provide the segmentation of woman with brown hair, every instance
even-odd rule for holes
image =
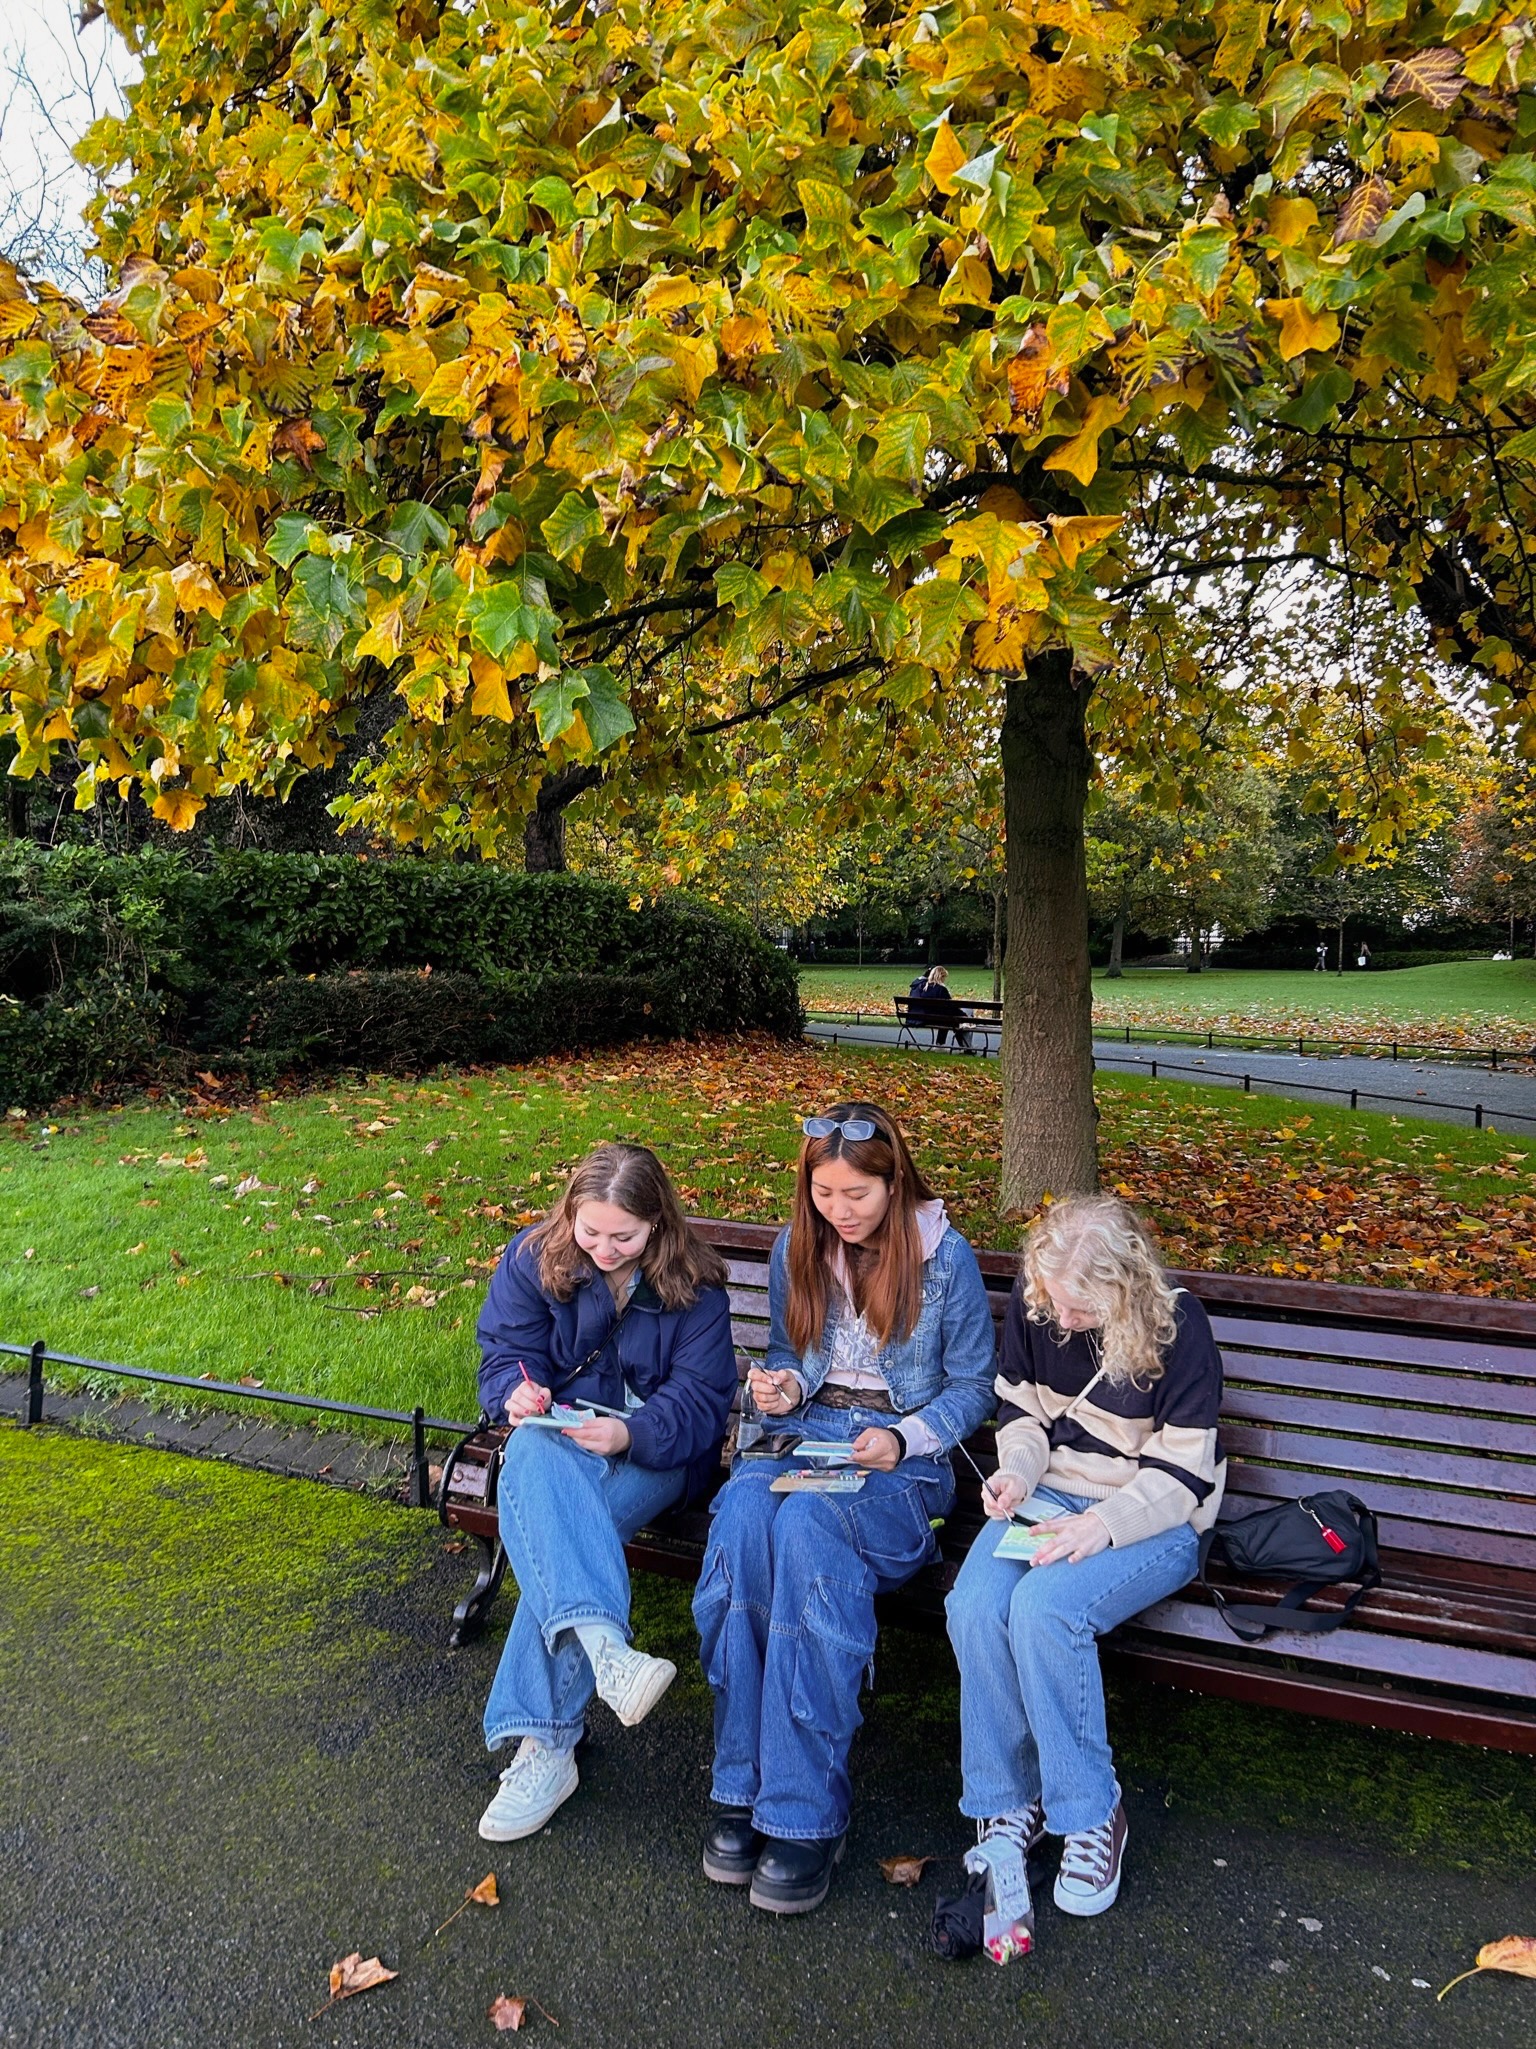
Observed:
[[[691,1233],[664,1168],[643,1146],[601,1144],[576,1167],[550,1215],[512,1239],[492,1279],[478,1326],[481,1401],[487,1415],[510,1423],[498,1498],[500,1533],[520,1594],[484,1715],[486,1741],[492,1751],[522,1739],[479,1828],[488,1841],[511,1841],[536,1833],[578,1785],[574,1754],[594,1692],[628,1726],[643,1720],[675,1677],[675,1666],[631,1647],[625,1541],[662,1511],[712,1483],[737,1382],[724,1263]]]
[[[798,1437],[836,1445],[853,1472],[833,1479],[837,1491],[786,1491],[774,1485],[804,1463],[804,1454],[739,1460],[718,1497],[694,1608],[706,1674],[715,1694],[714,1822],[704,1844],[704,1873],[715,1882],[749,1886],[752,1904],[776,1913],[808,1912],[824,1899],[843,1848],[850,1813],[849,1747],[860,1720],[858,1693],[876,1644],[875,1595],[901,1585],[935,1555],[934,1521],[947,1513],[955,1493],[949,1454],[990,1412],[995,1347],[992,1318],[976,1259],[919,1172],[893,1118],[875,1106],[854,1101],[804,1120],[792,1222],[775,1244],[770,1266],[770,1334],[765,1365],[748,1376],[753,1401],[766,1418],[794,1417]]]

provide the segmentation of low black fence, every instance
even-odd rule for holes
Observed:
[[[1425,1045],[1412,1042],[1306,1034],[1278,1035],[1247,1034],[1210,1029],[1203,1031],[1156,1026],[1094,1026],[1094,1039],[1103,1042],[1172,1044],[1231,1050],[1271,1051],[1319,1057],[1350,1054],[1398,1062],[1423,1059],[1489,1067],[1495,1071],[1514,1062],[1536,1062],[1536,1041],[1526,1047]],[[808,1021],[824,1024],[893,1026],[900,1023],[893,1008],[851,1012],[812,1007],[804,1011]],[[961,1008],[974,1011],[977,1025],[993,1029],[999,1007],[989,999],[958,998]],[[919,1029],[929,1028],[925,1019]]]
[[[28,1383],[19,1425],[28,1429],[44,1421],[45,1366],[48,1362],[94,1374],[181,1388],[191,1391],[409,1427],[412,1435],[408,1496],[410,1506],[429,1507],[432,1503],[426,1443],[428,1432],[463,1437],[475,1428],[475,1424],[427,1416],[420,1405],[407,1413],[220,1380],[128,1366],[50,1351],[42,1339],[28,1346],[0,1342],[0,1354],[28,1360]]]

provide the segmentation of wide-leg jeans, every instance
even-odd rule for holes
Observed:
[[[843,1834],[851,1811],[848,1752],[860,1722],[859,1690],[876,1648],[875,1596],[902,1584],[935,1555],[934,1525],[951,1507],[955,1483],[947,1458],[908,1457],[892,1473],[870,1472],[858,1493],[773,1494],[770,1481],[796,1464],[793,1454],[783,1461],[740,1460],[714,1503],[711,1531],[694,1604],[704,1670],[715,1695],[712,1799],[725,1805],[751,1809],[756,1829],[780,1840],[827,1840]],[[882,1411],[829,1409],[813,1403],[792,1419],[810,1437],[850,1441],[870,1426],[890,1427],[891,1417]]]
[[[1048,1827],[1056,1834],[1077,1834],[1109,1821],[1121,1797],[1107,1734],[1097,1637],[1188,1583],[1197,1569],[1198,1539],[1188,1524],[1121,1548],[1112,1547],[1077,1563],[1062,1561],[1040,1568],[993,1555],[1005,1525],[989,1520],[975,1540],[946,1603],[948,1630],[961,1671],[962,1813],[980,1819],[1022,1809],[1042,1798]],[[1043,1487],[1038,1492],[1070,1515],[1092,1507],[1093,1502]]]
[[[590,1663],[572,1631],[576,1624],[609,1623],[629,1640],[630,1580],[622,1547],[634,1533],[682,1497],[687,1480],[684,1469],[653,1470],[636,1465],[629,1457],[603,1458],[548,1428],[516,1428],[506,1442],[498,1494],[499,1529],[518,1591],[517,1604],[485,1710],[486,1745],[493,1750],[528,1734],[558,1748],[573,1748],[581,1735],[594,1684]]]

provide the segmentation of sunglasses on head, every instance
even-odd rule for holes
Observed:
[[[813,1116],[802,1119],[802,1129],[807,1138],[824,1139],[840,1132],[849,1142],[861,1142],[876,1136],[879,1128],[874,1121],[864,1118],[851,1118],[840,1121],[822,1116]]]

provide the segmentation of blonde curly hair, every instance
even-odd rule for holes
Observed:
[[[1063,1343],[1067,1334],[1056,1325],[1046,1280],[1065,1285],[1095,1312],[1105,1377],[1115,1383],[1152,1384],[1164,1374],[1163,1353],[1176,1335],[1175,1289],[1169,1285],[1150,1231],[1133,1207],[1114,1196],[1067,1197],[1051,1206],[1029,1229],[1022,1261],[1025,1300],[1031,1321],[1054,1326]]]

